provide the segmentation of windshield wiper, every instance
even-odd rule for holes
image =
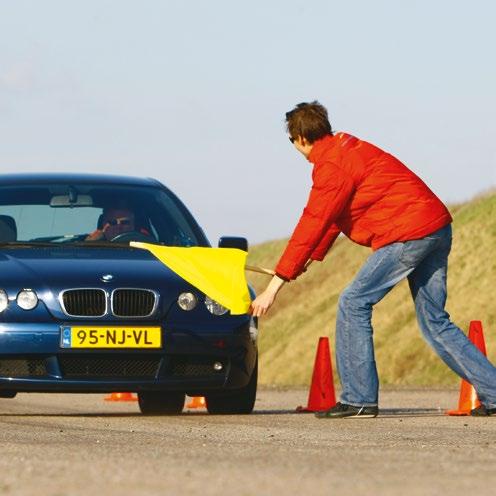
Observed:
[[[36,246],[41,247],[45,247],[54,246],[54,244],[49,242],[34,242],[24,241],[21,241],[17,242],[0,242],[0,247],[32,247]]]
[[[63,243],[51,242],[40,242],[20,241],[18,242],[0,242],[0,247],[14,248],[33,247],[48,247],[53,248],[76,247],[103,248],[130,248],[128,243],[94,242],[67,242]]]
[[[130,248],[129,242],[125,243],[107,242],[89,241],[79,241],[75,242],[62,243],[62,246],[66,246],[89,247],[112,248],[118,247],[119,248]]]

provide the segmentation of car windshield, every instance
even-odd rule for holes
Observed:
[[[128,243],[132,240],[172,246],[206,246],[207,242],[201,230],[187,210],[175,196],[165,189],[152,186],[135,186],[112,184],[99,185],[91,184],[43,184],[39,185],[22,185],[0,186],[0,244],[37,243],[63,244],[84,243]]]

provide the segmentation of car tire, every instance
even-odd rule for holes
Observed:
[[[248,384],[241,389],[219,393],[206,394],[206,406],[209,414],[225,415],[228,414],[250,414],[253,410],[256,398],[258,375],[258,358]]]
[[[138,393],[138,400],[140,411],[146,415],[179,415],[182,411],[184,407],[185,397],[185,393],[181,392],[157,391],[143,391]]]
[[[17,394],[17,392],[15,391],[6,390],[4,391],[0,391],[0,398],[14,398]]]

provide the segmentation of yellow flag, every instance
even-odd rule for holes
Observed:
[[[214,300],[231,311],[231,314],[236,315],[246,314],[250,306],[251,300],[244,272],[247,254],[244,250],[232,248],[177,247],[163,246],[139,242],[131,242],[129,246],[148,250],[171,270]]]

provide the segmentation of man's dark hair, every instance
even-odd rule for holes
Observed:
[[[296,105],[294,109],[286,113],[286,120],[287,130],[291,138],[296,138],[300,136],[304,138],[311,144],[317,140],[322,138],[327,135],[332,135],[332,128],[328,118],[328,114],[325,107],[315,100],[315,101],[308,103],[303,102]]]

